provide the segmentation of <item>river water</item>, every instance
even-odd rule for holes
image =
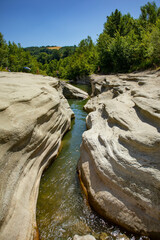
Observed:
[[[117,227],[105,221],[94,212],[89,206],[86,201],[80,186],[76,169],[78,160],[80,156],[80,146],[82,139],[82,134],[86,129],[85,119],[87,114],[83,110],[84,101],[73,100],[69,100],[70,105],[75,114],[75,120],[72,121],[72,130],[66,133],[62,141],[62,150],[57,158],[47,170],[43,173],[41,181],[37,207],[37,222],[40,234],[40,240],[71,240],[75,234],[81,235],[90,234],[101,240],[106,239],[110,240],[114,239],[125,240],[127,236],[124,233],[132,240],[139,239],[146,239],[144,238],[139,238],[132,235],[129,235],[121,230]]]

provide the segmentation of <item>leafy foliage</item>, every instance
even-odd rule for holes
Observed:
[[[39,67],[38,63],[35,58],[31,56],[29,52],[25,52],[19,43],[17,46],[14,42],[12,44],[9,40],[8,46],[6,43],[4,39],[3,40],[3,36],[0,32],[0,69],[3,70],[8,70],[16,72],[26,71],[24,67],[27,67],[31,69],[31,71],[29,72],[36,73],[38,70],[39,72]]]
[[[76,46],[67,46],[63,47],[58,50],[54,49],[49,49],[49,46],[45,47],[44,46],[42,47],[30,47],[24,48],[25,51],[29,51],[32,56],[36,57],[37,61],[42,63],[42,64],[48,63],[54,59],[59,60],[62,58],[63,58],[67,57],[71,55],[75,52]],[[44,62],[45,60],[45,63]]]
[[[159,47],[160,39],[160,9],[156,6],[155,2],[148,2],[145,6],[141,7],[141,14],[139,19],[133,19],[129,14],[122,16],[122,14],[116,9],[114,13],[112,13],[110,17],[107,17],[107,21],[104,25],[104,29],[102,35],[101,33],[97,41],[97,46],[99,58],[99,63],[102,72],[106,73],[115,72],[126,72],[136,70],[143,69],[157,65],[160,65],[160,51]]]
[[[61,59],[58,66],[58,70],[60,75],[60,77],[70,79],[75,79],[82,76],[88,75],[95,72],[97,65],[98,56],[97,53],[96,48],[93,43],[92,39],[88,35],[87,39],[82,40],[76,50],[75,54],[64,59],[63,60]]]
[[[155,2],[149,2],[141,7],[141,13],[138,19],[134,19],[129,13],[124,15],[119,11],[117,9],[108,16],[104,26],[103,32],[99,36],[95,45],[89,36],[80,42],[78,46],[63,47],[58,50],[54,49],[50,49],[47,47],[31,47],[23,49],[19,44],[17,45],[13,42],[6,43],[1,32],[0,35],[0,70],[7,68],[13,71],[24,71],[25,66],[29,67],[33,73],[39,73],[62,78],[71,79],[75,80],[80,77],[94,73],[102,73],[127,72],[160,66],[160,7],[156,6]]]
[[[3,36],[0,32],[0,68],[4,68],[8,66],[8,47],[5,40],[4,41]]]

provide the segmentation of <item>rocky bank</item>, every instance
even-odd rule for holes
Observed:
[[[67,130],[70,129],[71,119],[74,115],[69,106],[67,101],[63,95],[59,80],[54,78],[22,73],[10,73],[0,72],[0,86],[1,90],[0,95],[0,192],[0,240],[21,240],[38,239],[36,220],[36,205],[40,179],[44,169],[57,154],[60,146],[62,137]]]
[[[154,239],[159,239],[160,233],[160,71],[150,71],[138,73],[113,75],[91,76],[92,93],[92,97],[85,106],[85,110],[90,112],[86,121],[88,130],[83,135],[83,139],[81,147],[81,155],[78,167],[81,179],[87,191],[90,204],[102,216],[123,227],[130,231],[149,236]]]
[[[86,92],[64,81],[61,81],[61,83],[63,94],[67,99],[87,99],[89,96]]]

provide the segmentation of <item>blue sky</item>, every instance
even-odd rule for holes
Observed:
[[[22,0],[1,0],[0,23],[0,31],[3,35],[5,40],[17,43],[21,43],[22,47],[35,46],[43,46],[50,45],[65,46],[78,45],[80,41],[90,35],[94,42],[95,42],[99,35],[103,30],[103,25],[106,20],[106,17],[110,15],[116,8],[124,14],[129,12],[134,18],[138,18],[140,14],[140,6],[144,5],[149,1],[143,0],[65,0],[30,0],[26,1]],[[157,6],[160,6],[160,0],[156,1]]]

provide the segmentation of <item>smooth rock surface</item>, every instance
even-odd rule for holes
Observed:
[[[84,91],[72,85],[65,82],[66,81],[61,81],[61,85],[63,90],[63,95],[68,99],[87,99],[89,97],[87,93]]]
[[[89,113],[86,121],[88,129],[83,135],[80,160],[78,165],[79,173],[88,193],[88,198],[90,203],[95,210],[104,217],[125,228],[130,231],[151,236],[154,239],[159,239],[160,233],[160,72],[152,71],[154,72],[146,72],[131,74],[125,74],[105,76],[100,76],[92,75],[91,80],[93,96],[84,107]]]
[[[71,119],[74,115],[69,106],[67,101],[62,94],[62,90],[60,85],[59,80],[50,77],[21,73],[12,73],[0,72],[0,86],[1,90],[0,95],[0,192],[0,240],[21,240],[38,239],[38,235],[36,223],[36,205],[40,179],[44,169],[57,154],[60,146],[62,137],[67,130],[70,129]]]
[[[97,240],[91,235],[87,235],[83,236],[75,235],[73,238],[73,240]]]

